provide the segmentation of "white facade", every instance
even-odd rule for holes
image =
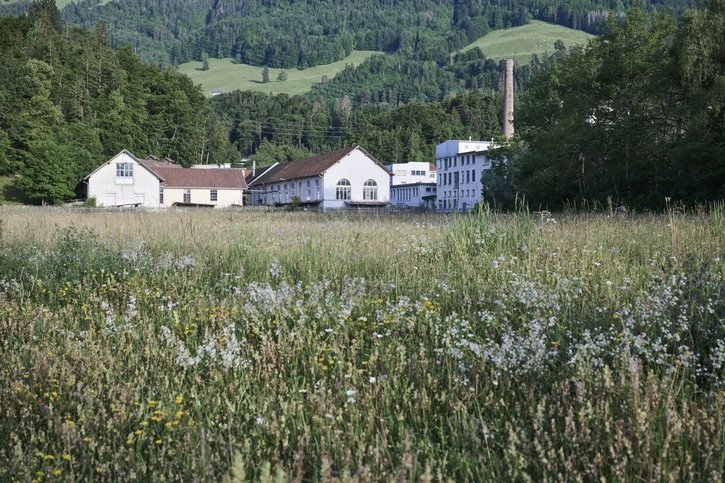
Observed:
[[[356,205],[379,205],[384,206],[390,202],[390,174],[385,168],[376,162],[360,149],[356,149],[325,172],[323,178],[323,209],[343,208]],[[349,199],[344,199],[347,195],[343,180],[348,180],[350,184],[350,194]],[[367,190],[364,184],[368,183]],[[374,187],[370,182],[374,182]]]
[[[161,181],[157,175],[140,163],[137,158],[127,151],[123,150],[98,168],[86,178],[88,188],[87,193],[87,198],[95,198],[97,206],[111,207],[116,206],[133,206],[158,207]]]
[[[409,162],[407,163],[397,163],[386,165],[386,169],[388,169],[392,175],[391,182],[392,186],[406,184],[431,182],[436,183],[436,166],[426,162]]]
[[[386,206],[390,200],[390,174],[386,169],[360,147],[341,151],[338,159],[337,152],[282,164],[273,167],[251,183],[252,201],[253,205],[283,205],[292,203],[295,196],[299,197],[302,204],[314,205],[323,210],[332,209],[340,209],[358,206]],[[311,170],[311,165],[318,166]],[[327,160],[321,163],[322,157]]]
[[[391,185],[390,199],[391,205],[400,207],[425,208],[435,208],[437,186],[435,182],[427,182],[423,183],[415,183]]]
[[[169,207],[178,204],[206,205],[220,208],[234,206],[241,206],[243,203],[243,189],[219,188],[182,188],[178,187],[168,188],[163,188],[163,202],[161,206]]]
[[[437,187],[437,208],[442,211],[471,211],[482,198],[483,194],[483,186],[481,180],[483,171],[490,168],[491,164],[487,151],[494,146],[492,142],[482,141],[448,140],[436,146]]]

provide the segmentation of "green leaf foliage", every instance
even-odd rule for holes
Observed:
[[[723,94],[725,63],[722,53],[722,39],[725,34],[725,1],[713,0],[706,9],[687,12],[679,29],[670,15],[645,13],[639,10],[631,10],[625,18],[609,16],[606,34],[546,69],[532,80],[520,100],[516,114],[519,145],[511,153],[504,170],[490,173],[489,185],[501,187],[489,191],[492,197],[510,201],[512,190],[524,194],[532,206],[552,209],[584,203],[596,203],[639,208],[664,206],[667,197],[693,203],[722,198],[725,194],[725,142]]]
[[[102,162],[123,149],[128,149],[140,156],[151,154],[169,156],[183,166],[202,162],[217,163],[235,160],[238,156],[228,141],[226,133],[200,89],[184,76],[143,63],[129,49],[113,50],[108,46],[108,35],[102,22],[91,32],[63,25],[53,0],[32,3],[28,18],[0,18],[0,55],[4,60],[0,65],[0,175],[20,174],[24,177],[20,185],[35,202],[56,203],[76,197],[80,180]]]

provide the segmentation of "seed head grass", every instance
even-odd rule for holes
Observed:
[[[725,411],[725,236],[721,203],[697,213],[623,214],[478,213],[466,216],[290,213],[237,210],[146,212],[1,207],[0,262],[0,480],[305,480],[544,481],[568,479],[721,481],[723,476],[723,415]]]

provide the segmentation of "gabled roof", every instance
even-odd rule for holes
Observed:
[[[360,146],[356,146],[351,148],[344,148],[324,154],[312,157],[289,162],[276,165],[254,180],[255,184],[261,184],[292,180],[322,175],[335,164],[354,151],[359,150],[384,170],[387,171],[381,163]]]
[[[248,189],[243,170],[231,168],[216,168],[194,169],[181,167],[168,158],[161,160],[157,157],[152,155],[143,160],[136,157],[125,148],[112,158],[99,166],[90,174],[83,179],[87,179],[102,168],[110,164],[124,153],[161,181],[165,187],[174,188],[210,188],[233,189]]]
[[[148,166],[145,162],[134,156],[130,151],[124,149],[118,153],[110,159],[100,165],[83,179],[86,180],[90,178],[94,174],[102,168],[106,166],[111,164],[117,158],[123,154],[128,156],[160,180],[163,181],[162,177]]]
[[[245,180],[243,170],[231,168],[215,168],[201,169],[181,168],[174,166],[165,166],[163,167],[156,167],[152,170],[164,179],[164,187],[171,188],[206,188],[239,189],[247,189],[247,184]]]

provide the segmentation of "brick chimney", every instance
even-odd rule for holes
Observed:
[[[504,108],[503,133],[506,139],[510,139],[514,133],[514,127],[513,123],[514,115],[514,81],[513,79],[514,59],[506,59],[505,62],[504,97]]]

